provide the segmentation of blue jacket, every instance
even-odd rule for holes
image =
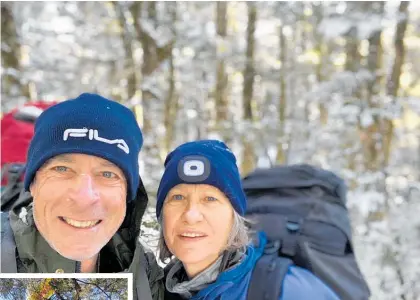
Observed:
[[[266,241],[265,236],[260,235],[260,246],[256,248],[250,245],[247,250],[246,257],[243,261],[232,269],[230,269],[220,274],[217,280],[191,298],[195,300],[246,300],[248,288],[253,270],[257,261],[261,257]],[[288,271],[284,279],[282,292],[280,296],[279,300],[309,299],[314,300],[339,300],[335,293],[313,274],[305,269],[295,266],[291,266]]]

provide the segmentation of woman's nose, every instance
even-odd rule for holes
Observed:
[[[201,213],[199,205],[196,203],[191,202],[193,201],[189,201],[188,206],[187,204],[186,210],[184,214],[184,218],[187,223],[192,224],[202,221],[203,217],[202,213]]]

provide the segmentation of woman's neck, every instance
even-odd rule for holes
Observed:
[[[199,262],[189,263],[183,263],[184,268],[190,280],[191,279],[192,279],[199,274],[215,263],[219,256],[211,256]]]

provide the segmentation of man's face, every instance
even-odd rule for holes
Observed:
[[[94,156],[82,154],[63,154],[55,157],[46,162],[37,172],[34,180],[30,188],[34,201],[34,218],[37,228],[52,248],[65,257],[73,260],[82,261],[95,256],[100,250],[113,236],[124,220],[126,209],[127,183],[123,172],[114,164],[104,159]]]

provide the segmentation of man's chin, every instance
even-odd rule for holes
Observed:
[[[80,247],[77,249],[69,247],[55,247],[51,245],[54,250],[56,251],[62,256],[68,259],[76,261],[83,261],[88,260],[94,257],[99,253],[103,246],[99,247],[94,247],[90,246],[84,247]]]
[[[60,255],[68,259],[75,261],[80,261],[80,262],[88,260],[93,258],[98,255],[98,254],[100,250],[95,251],[85,252],[80,253],[79,251],[75,252],[63,251],[64,252],[58,251],[57,251]]]

